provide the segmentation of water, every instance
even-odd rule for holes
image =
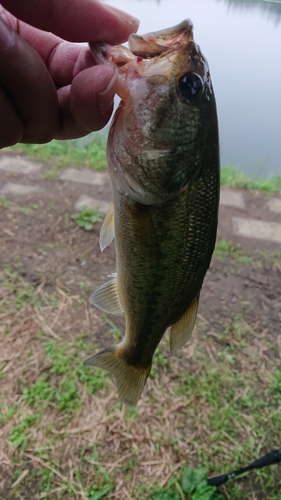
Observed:
[[[281,2],[262,0],[258,1],[244,0],[107,0],[108,3],[131,13],[140,19],[140,33],[153,31],[174,25],[186,18],[193,20],[195,41],[200,45],[209,62],[218,108],[222,165],[234,165],[249,175],[267,177],[274,175],[281,175],[281,13]]]

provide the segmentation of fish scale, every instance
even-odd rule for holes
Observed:
[[[120,399],[128,405],[136,404],[141,395],[151,368],[154,353],[166,330],[170,326],[170,345],[172,354],[188,341],[194,326],[201,288],[213,253],[216,237],[219,197],[219,154],[216,106],[208,65],[198,46],[194,43],[191,21],[185,21],[178,26],[143,36],[133,35],[129,42],[131,53],[126,49],[124,64],[120,64],[120,54],[125,53],[122,48],[102,48],[103,63],[114,64],[114,54],[118,54],[119,93],[122,100],[112,123],[107,144],[107,154],[113,189],[113,206],[105,220],[101,232],[100,246],[103,250],[115,237],[117,275],[93,293],[90,302],[109,313],[124,314],[126,326],[125,336],[119,344],[110,347],[86,360],[86,364],[107,369],[114,375]],[[102,62],[100,52],[95,58]],[[92,47],[95,52],[101,49]]]

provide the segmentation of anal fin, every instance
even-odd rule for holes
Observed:
[[[129,406],[134,406],[138,402],[144,387],[147,378],[150,372],[151,365],[139,368],[132,365],[128,364],[121,350],[120,346],[116,346],[110,347],[90,358],[84,361],[84,365],[100,367],[112,373],[115,379],[120,401]]]
[[[170,334],[170,349],[171,353],[173,353],[182,347],[187,342],[191,335],[193,330],[196,318],[199,301],[199,297],[200,293],[198,293],[184,314],[180,318],[177,322],[171,325]]]
[[[103,251],[113,240],[115,236],[114,229],[114,209],[113,202],[110,206],[109,210],[103,222],[100,233],[100,237],[99,242],[101,251]]]
[[[117,285],[117,275],[113,275],[115,277],[101,286],[91,295],[90,299],[90,303],[94,305],[105,312],[118,315],[118,314],[122,314],[123,310],[119,299]]]

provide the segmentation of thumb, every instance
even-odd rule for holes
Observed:
[[[49,31],[67,40],[75,42],[102,41],[111,44],[117,44],[126,41],[131,33],[136,32],[138,28],[138,20],[126,13],[122,11],[100,3],[99,0],[26,0],[22,1],[14,0],[2,0],[1,4],[16,17],[29,24],[42,30]]]

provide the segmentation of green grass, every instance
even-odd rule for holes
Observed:
[[[257,264],[261,261],[261,256],[257,251],[257,255],[253,256],[254,255],[244,255],[242,247],[238,245],[233,245],[233,243],[223,239],[216,241],[213,257],[222,260],[229,257],[237,263],[244,264],[248,264],[252,263]]]
[[[48,370],[50,374],[56,374],[55,378],[45,374],[33,384],[29,385],[26,381],[23,381],[22,401],[26,403],[32,408],[42,409],[42,406],[56,405],[59,411],[66,410],[64,411],[71,412],[79,408],[81,402],[79,394],[78,385],[82,384],[86,386],[88,395],[91,395],[98,390],[107,386],[108,377],[99,369],[94,370],[77,362],[75,346],[67,344],[60,344],[49,342],[44,344],[45,352],[48,363]]]
[[[251,264],[253,268],[262,267],[265,263],[265,265],[273,265],[280,269],[281,263],[281,252],[279,251],[261,250],[258,248],[250,252],[244,253],[247,251],[239,245],[234,245],[233,242],[222,239],[216,241],[215,250],[214,249],[213,259],[217,259],[223,261],[226,259],[231,259],[231,264],[243,264],[247,265]]]
[[[207,468],[197,468],[185,467],[182,472],[182,477],[175,481],[173,485],[165,489],[159,490],[152,494],[152,500],[186,500],[184,499],[193,500],[223,500],[224,497],[218,493],[216,488],[207,484]]]
[[[46,161],[52,164],[44,174],[44,179],[56,179],[62,167],[74,165],[78,168],[83,168],[87,167],[94,170],[101,170],[107,168],[106,152],[106,135],[101,133],[93,133],[85,138],[76,140],[59,141],[55,140],[43,145],[21,144],[6,148],[3,151],[22,153],[26,154],[32,159],[39,161]],[[235,188],[239,188],[253,190],[262,190],[268,192],[281,192],[281,176],[277,176],[269,179],[255,178],[250,177],[240,171],[234,165],[227,165],[221,167],[221,184]],[[6,207],[5,200],[1,202],[0,197],[0,206]]]
[[[36,415],[32,414],[25,417],[24,417],[19,425],[14,426],[10,433],[10,436],[9,436],[11,444],[15,447],[19,447],[23,446],[27,443],[28,439],[28,435],[24,432],[33,425],[34,425],[37,419]]]
[[[102,216],[97,209],[94,210],[87,207],[82,207],[79,212],[73,215],[72,218],[76,223],[78,226],[88,231],[92,229],[94,225],[102,220]]]
[[[0,207],[3,208],[8,208],[9,206],[9,200],[2,196],[0,196]]]
[[[123,487],[137,500],[220,500],[222,493],[232,500],[253,499],[252,491],[259,492],[268,500],[280,500],[280,476],[278,466],[269,467],[232,481],[218,491],[205,483],[208,477],[230,472],[279,447],[281,431],[281,371],[278,362],[278,328],[261,322],[268,319],[263,311],[258,311],[249,326],[241,304],[238,313],[227,307],[227,316],[222,314],[220,298],[217,293],[218,309],[205,320],[199,315],[195,332],[186,347],[172,357],[169,352],[169,334],[165,335],[154,357],[152,371],[143,395],[137,407],[126,409],[118,402],[113,377],[104,370],[83,366],[83,360],[105,347],[120,342],[124,335],[122,322],[88,307],[88,278],[93,281],[91,288],[96,289],[95,277],[78,271],[56,281],[50,276],[46,285],[41,285],[47,270],[34,267],[40,279],[34,284],[25,280],[19,263],[0,270],[3,323],[4,327],[0,337],[0,373],[1,378],[0,425],[6,445],[5,451],[11,463],[10,473],[15,481],[28,466],[29,472],[7,498],[16,500],[27,493],[52,500],[71,500],[124,499]],[[241,270],[241,258],[253,258],[231,242],[222,239],[217,244],[215,257],[225,261],[224,272],[231,266]],[[260,252],[259,258],[268,261],[271,267],[280,263],[281,252]],[[241,302],[248,298],[241,287]],[[51,241],[47,251],[53,252],[53,245]],[[207,313],[202,300],[202,314]],[[247,265],[254,267],[251,259]]]
[[[222,240],[217,240],[214,252],[214,257],[224,258],[230,256],[232,257],[241,254],[242,249],[241,247],[237,245],[233,245],[232,242],[230,242],[224,239],[220,239]]]
[[[56,178],[60,169],[65,166],[74,165],[79,168],[83,168],[87,167],[94,170],[101,170],[107,168],[106,151],[106,139],[104,135],[95,133],[83,139],[60,141],[54,140],[46,144],[18,144],[14,146],[3,149],[3,152],[20,153],[24,153],[34,160],[47,162],[52,164],[52,167],[45,173],[44,178],[51,179]]]
[[[7,292],[11,296],[15,298],[15,309],[18,311],[24,308],[28,305],[38,306],[38,307],[42,305],[42,298],[36,294],[33,286],[22,278],[18,272],[13,270],[8,266],[4,266],[4,273],[3,280],[1,284],[1,288]]]
[[[273,178],[269,179],[255,178],[251,178],[239,171],[236,167],[232,166],[223,166],[221,170],[221,185],[227,185],[234,188],[240,188],[252,190],[260,190],[268,192],[281,192],[281,176],[277,176]]]

